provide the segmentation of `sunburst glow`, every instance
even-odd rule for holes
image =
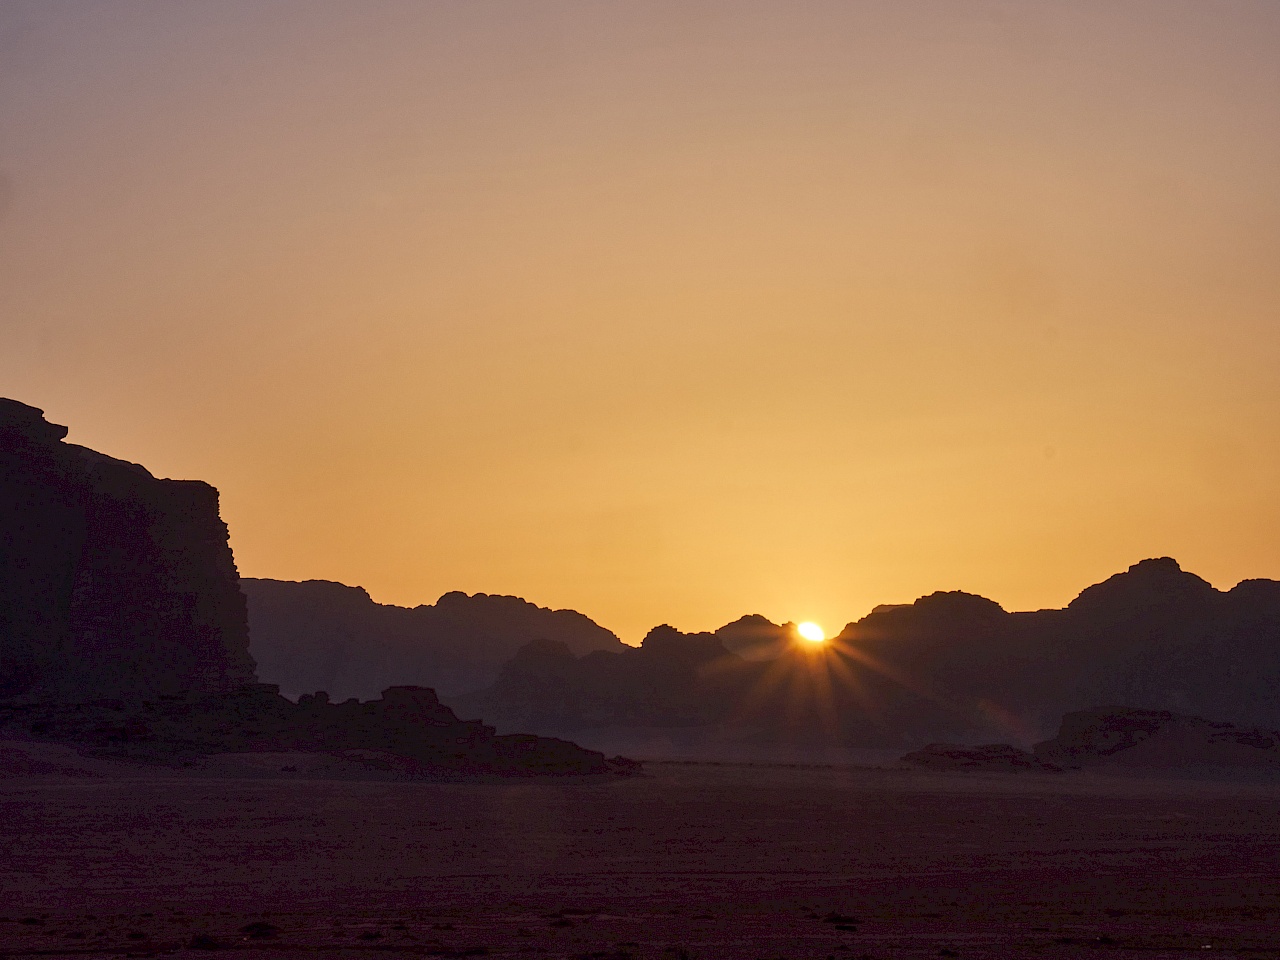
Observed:
[[[813,642],[823,642],[826,638],[825,633],[819,625],[810,621],[799,623],[797,627],[797,632],[803,639]]]

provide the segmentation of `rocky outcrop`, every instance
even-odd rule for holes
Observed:
[[[327,581],[295,582],[245,578],[241,582],[248,601],[251,649],[262,681],[278,684],[288,697],[323,689],[337,697],[373,698],[382,689],[399,683],[431,686],[447,696],[473,691],[496,681],[501,667],[520,647],[536,639],[562,642],[574,655],[626,649],[617,636],[575,611],[545,609],[516,597],[454,592],[443,595],[435,604],[408,608],[375,603],[364,589]]]
[[[1044,771],[1060,772],[1062,768],[1031,753],[1003,743],[974,746],[940,743],[934,743],[905,755],[901,760],[911,765],[932,770],[990,772]]]
[[[1104,765],[1168,768],[1206,767],[1280,770],[1280,732],[1248,727],[1165,711],[1110,707],[1096,710],[1071,712],[1064,717],[1057,737],[1034,746],[1035,756],[1043,762],[1069,767]]]
[[[639,772],[639,764],[622,758],[606,759],[604,755],[562,740],[525,735],[500,736],[480,721],[463,721],[440,702],[432,689],[395,686],[371,702],[330,703],[326,694],[304,696],[297,704],[283,697],[273,685],[258,684],[224,693],[169,695],[143,701],[103,700],[78,704],[33,703],[0,705],[0,736],[66,743],[118,756],[164,761],[225,752],[295,751],[337,753],[407,775],[464,774],[496,774],[506,776],[624,774]]]
[[[1005,743],[976,746],[935,743],[903,756],[903,763],[934,770],[1011,771],[1026,770],[1056,771],[1093,767],[1185,769],[1206,768],[1280,772],[1280,732],[1247,727],[1159,710],[1112,707],[1065,714],[1056,738],[1035,745],[1032,753]]]
[[[42,411],[11,400],[0,400],[0,696],[80,700],[104,696],[139,696],[182,691],[223,692],[254,680],[245,608],[226,530],[219,516],[217,490],[203,482],[156,479],[144,468],[63,441],[68,429],[45,421]]]

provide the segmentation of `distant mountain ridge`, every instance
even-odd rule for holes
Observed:
[[[363,588],[319,580],[300,582],[243,578],[240,585],[248,601],[250,647],[262,681],[277,684],[288,697],[325,690],[334,699],[372,699],[389,686],[420,685],[434,688],[443,696],[465,693],[493,683],[502,665],[531,640],[560,640],[575,654],[624,649],[619,638],[584,615],[570,610],[550,610],[513,596],[448,592],[435,603],[411,608],[376,603]]]
[[[565,734],[590,728],[704,726],[710,734],[754,741],[823,741],[865,746],[919,744],[943,739],[974,743],[999,738],[1029,744],[1049,734],[1064,713],[1115,704],[1199,715],[1246,725],[1280,727],[1280,582],[1250,579],[1221,592],[1166,557],[1141,562],[1083,592],[1065,609],[1010,613],[989,599],[957,591],[933,593],[906,605],[880,606],[821,647],[795,640],[792,625],[774,625],[761,616],[745,617],[713,633],[683,634],[669,627],[654,628],[640,648],[580,657],[553,642],[530,645],[505,666],[497,682],[481,692],[450,700],[462,713],[481,713],[497,725]]]
[[[932,686],[940,696],[953,697],[959,705],[1006,714],[1029,732],[1047,730],[1063,712],[1115,704],[1188,713],[1245,724],[1274,725],[1280,720],[1280,581],[1245,580],[1230,591],[1218,591],[1200,577],[1184,571],[1171,557],[1145,560],[1085,590],[1064,609],[1009,613],[987,599],[963,593],[936,593],[907,606],[877,611],[844,629],[836,640]]]

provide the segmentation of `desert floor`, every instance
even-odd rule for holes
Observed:
[[[217,761],[201,770],[123,768],[9,748],[7,776],[0,779],[0,952],[10,956],[152,956],[222,949],[236,956],[438,956],[646,958],[1077,957],[1280,957],[1280,784],[1094,774],[943,774],[859,768],[650,763],[644,777],[591,782],[443,783],[381,781],[342,775],[313,760],[278,755]]]

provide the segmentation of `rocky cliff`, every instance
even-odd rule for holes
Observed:
[[[67,700],[193,691],[218,692],[254,681],[254,664],[249,654],[246,610],[215,489],[204,482],[156,479],[144,468],[64,441],[68,429],[45,421],[42,410],[0,398],[0,697],[20,696]]]

